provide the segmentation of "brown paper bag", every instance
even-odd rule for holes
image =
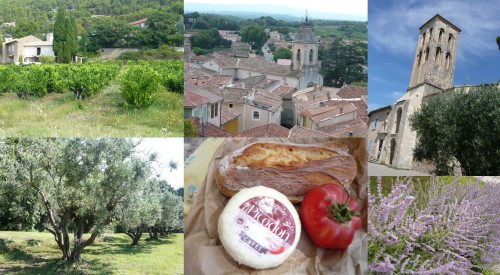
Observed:
[[[206,179],[198,191],[185,223],[185,274],[367,274],[367,221],[368,213],[367,190],[368,183],[365,139],[359,138],[327,139],[268,139],[252,138],[248,139],[227,139],[215,153],[209,167]],[[322,143],[334,140],[349,146],[349,152],[356,160],[358,172],[356,177],[351,185],[351,190],[357,196],[363,223],[361,228],[356,233],[353,241],[347,250],[335,250],[319,248],[312,242],[303,228],[297,248],[292,255],[281,265],[273,269],[257,270],[241,265],[234,261],[221,244],[218,234],[218,222],[219,216],[229,199],[220,193],[215,183],[215,173],[219,160],[227,154],[250,143],[260,141],[270,141],[307,144]],[[296,205],[297,211],[301,205]]]

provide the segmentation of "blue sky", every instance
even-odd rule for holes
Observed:
[[[403,95],[408,87],[419,34],[419,28],[428,20],[438,13],[462,30],[459,36],[455,72],[453,84],[455,85],[487,83],[500,81],[500,51],[495,39],[500,35],[500,0],[457,0],[453,1],[419,0],[402,1],[398,0],[371,0],[368,6],[368,16],[369,74],[368,78],[369,92],[369,111],[392,104]]]

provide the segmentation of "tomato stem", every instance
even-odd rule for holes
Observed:
[[[330,198],[325,199],[325,200],[330,202],[331,203],[327,206],[327,210],[330,217],[334,220],[340,223],[345,223],[351,221],[353,215],[359,215],[359,211],[350,211],[349,208],[349,204],[350,194],[347,189],[343,187],[345,192],[347,193],[347,198],[345,202],[335,202]]]

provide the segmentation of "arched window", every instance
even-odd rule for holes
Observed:
[[[419,43],[421,48],[422,46],[423,48],[423,45],[425,37],[425,33],[423,34],[421,34]]]
[[[395,133],[399,133],[399,129],[401,120],[402,112],[402,108],[398,108],[397,113],[396,125],[396,129]]]
[[[394,138],[392,140],[391,138],[390,145],[390,157],[389,164],[392,165],[393,161],[396,148],[396,142]]]
[[[314,59],[313,55],[314,53],[313,49],[311,49],[309,55],[309,62],[313,63],[311,62],[313,62],[313,57]]]
[[[435,60],[435,64],[440,65],[441,63],[441,48],[439,47],[437,47],[436,52]]]
[[[424,33],[422,39],[421,47],[422,46],[423,48],[423,46],[426,41],[426,33]]]
[[[428,42],[430,42],[432,38],[432,36],[433,28],[431,28],[429,32]]]
[[[439,42],[441,42],[442,37],[444,33],[444,29],[441,28],[439,32],[438,41]]]
[[[451,50],[453,41],[453,36],[451,33],[448,38],[448,48],[450,48]]]
[[[420,51],[417,56],[417,65],[418,67],[421,63],[422,51]]]
[[[300,62],[300,49],[298,49],[297,52],[296,59],[299,64]]]
[[[429,47],[427,47],[424,53],[425,55],[424,63],[425,62],[427,62],[429,54]]]
[[[449,69],[450,68],[451,58],[451,54],[449,52],[446,54],[445,63],[446,69]]]

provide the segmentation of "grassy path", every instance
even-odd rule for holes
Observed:
[[[130,246],[130,238],[123,234],[107,234],[97,239],[95,243],[85,249],[82,255],[84,263],[79,265],[69,266],[62,266],[59,259],[61,255],[51,233],[27,232],[10,232],[0,231],[0,274],[120,274],[183,274],[184,264],[183,234],[175,234],[163,237],[158,241],[149,242],[142,239],[137,247]]]
[[[112,84],[101,93],[92,98],[81,101],[75,100],[73,94],[50,94],[42,98],[31,98],[27,100],[19,100],[15,94],[0,94],[0,137],[179,137],[183,135],[183,94],[176,94],[164,91],[161,92],[156,103],[146,110],[125,110],[122,106],[123,100],[121,96],[118,84]]]

